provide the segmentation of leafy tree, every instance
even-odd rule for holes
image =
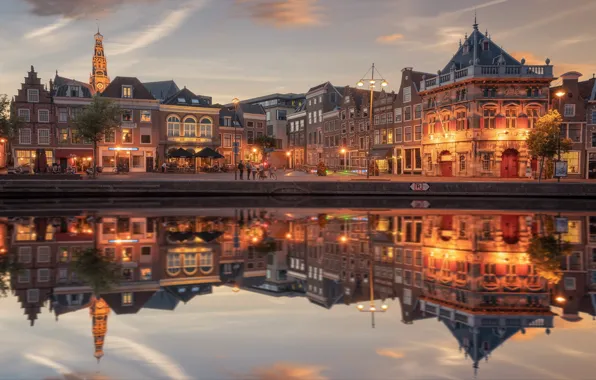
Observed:
[[[121,277],[120,270],[120,266],[115,262],[115,258],[105,254],[100,250],[94,248],[90,248],[83,251],[72,260],[71,268],[83,282],[87,284],[92,288],[95,295],[99,295],[112,289],[112,287],[120,281]]]
[[[546,279],[551,284],[556,284],[562,279],[561,266],[561,261],[563,257],[568,256],[571,252],[571,246],[568,242],[560,240],[560,237],[555,235],[555,222],[553,216],[539,215],[541,227],[541,235],[532,237],[528,250],[528,254],[532,263],[535,267],[537,274]]]
[[[11,144],[17,137],[19,128],[23,125],[23,121],[17,116],[16,112],[10,112],[11,104],[6,95],[0,95],[0,137],[6,138],[8,151],[10,151]],[[11,165],[13,164],[13,158],[11,155],[8,164]]]
[[[93,142],[93,168],[95,169],[97,165],[97,147],[98,143],[104,140],[106,135],[112,134],[120,124],[122,112],[118,105],[108,99],[102,98],[99,95],[95,95],[91,103],[85,107],[83,111],[74,121],[74,126],[75,130],[84,140]],[[94,170],[93,178],[96,175]]]
[[[272,137],[268,136],[260,136],[255,139],[255,144],[259,146],[263,149],[268,148],[274,148],[276,145],[276,139]]]
[[[540,160],[539,183],[542,177],[544,165],[546,159],[551,160],[560,152],[568,152],[572,147],[573,141],[567,138],[561,138],[560,133],[560,126],[562,122],[562,116],[555,110],[550,110],[549,112],[538,119],[535,127],[528,136],[527,141],[528,148],[533,156],[537,156]]]
[[[5,297],[10,289],[9,281],[11,276],[18,275],[20,268],[16,262],[7,254],[0,254],[0,298]]]

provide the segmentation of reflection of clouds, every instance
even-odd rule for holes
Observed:
[[[183,368],[182,368],[169,357],[147,346],[122,337],[112,336],[110,338],[110,351],[119,349],[128,350],[137,355],[138,358],[156,367],[167,377],[174,379],[188,379],[191,377],[185,373]]]
[[[65,375],[73,372],[71,369],[47,357],[28,353],[24,354],[24,358],[37,364],[52,369],[61,375]]]
[[[292,363],[277,363],[270,367],[256,368],[252,371],[252,375],[244,378],[263,380],[327,380],[328,378],[321,373],[326,368],[322,367],[303,365]]]

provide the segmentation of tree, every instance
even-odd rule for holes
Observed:
[[[528,136],[527,141],[528,149],[532,155],[538,157],[540,160],[539,183],[541,180],[544,167],[544,163],[546,159],[551,160],[560,152],[567,152],[572,148],[573,140],[566,138],[561,138],[560,133],[560,126],[562,122],[562,116],[555,110],[550,110],[549,112],[538,119],[535,127]]]
[[[551,284],[556,284],[562,279],[561,268],[561,261],[563,257],[570,254],[571,247],[568,242],[561,242],[553,235],[548,235],[544,236],[536,236],[532,238],[528,249],[528,253],[530,260],[534,266],[537,274],[547,280]]]
[[[255,139],[255,144],[259,146],[263,150],[267,148],[274,148],[276,145],[276,139],[272,137],[268,136],[260,136]]]
[[[0,254],[0,298],[6,297],[7,293],[10,288],[8,281],[9,281],[11,276],[17,275],[21,269],[15,261],[15,260],[5,253],[6,254]]]
[[[6,138],[7,142],[7,150],[10,151],[11,144],[17,137],[19,128],[23,125],[23,121],[19,118],[15,112],[11,112],[11,106],[7,96],[5,95],[0,95],[0,137]],[[13,158],[14,157],[10,156],[9,165],[13,165]]]
[[[91,141],[93,145],[93,169],[94,167],[93,177],[96,177],[95,169],[97,166],[97,147],[98,143],[104,140],[106,135],[112,134],[120,124],[122,112],[118,105],[108,99],[102,98],[98,95],[95,95],[91,103],[85,107],[83,111],[74,121],[74,127],[76,132],[86,141]]]
[[[120,267],[115,261],[114,257],[104,254],[98,249],[90,248],[83,251],[75,257],[73,257],[71,268],[83,282],[87,284],[92,288],[95,295],[99,295],[112,289],[113,286],[118,283],[121,278]]]

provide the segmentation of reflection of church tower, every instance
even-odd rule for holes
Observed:
[[[92,73],[90,77],[90,83],[96,92],[100,93],[108,86],[110,82],[107,71],[107,61],[105,57],[103,45],[103,35],[101,35],[98,28],[98,32],[95,35],[95,43],[94,54],[92,64]]]
[[[98,362],[103,356],[103,347],[105,336],[107,332],[107,320],[110,309],[107,303],[101,298],[93,298],[90,310],[90,315],[92,319],[92,331],[94,339],[95,351],[94,355]]]

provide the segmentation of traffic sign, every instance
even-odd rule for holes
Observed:
[[[428,191],[430,188],[429,184],[427,183],[411,183],[410,188],[413,191]]]

